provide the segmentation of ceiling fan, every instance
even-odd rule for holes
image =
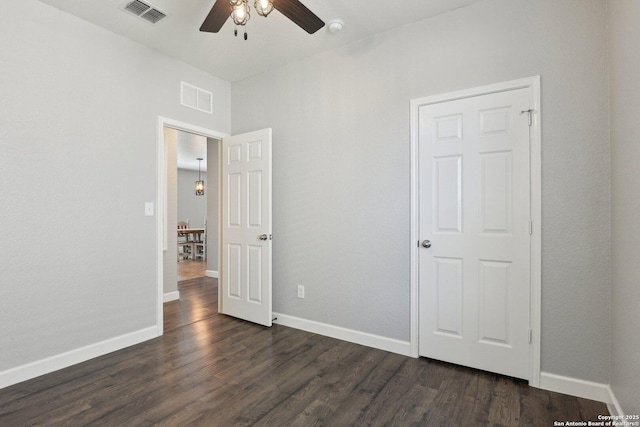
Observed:
[[[300,27],[310,34],[313,34],[326,24],[298,0],[254,0],[254,8],[259,15],[265,17],[274,9],[276,9]],[[200,31],[217,33],[222,27],[230,16],[236,25],[245,26],[250,17],[250,12],[248,0],[216,0],[211,10],[200,28]],[[245,29],[244,39],[247,40],[247,34]],[[237,28],[233,31],[237,37]]]

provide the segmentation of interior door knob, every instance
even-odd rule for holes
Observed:
[[[264,241],[268,240],[268,236],[267,234],[263,234],[259,236],[259,239],[263,241]]]
[[[423,240],[422,243],[422,247],[426,248],[430,248],[431,247],[431,243],[430,240]]]

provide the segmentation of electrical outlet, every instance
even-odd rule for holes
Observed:
[[[298,285],[297,290],[297,294],[298,298],[302,298],[301,299],[305,298],[304,291],[304,286],[300,285]]]

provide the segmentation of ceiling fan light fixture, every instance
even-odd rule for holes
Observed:
[[[326,25],[322,20],[310,10],[299,0],[253,0],[256,12],[262,16],[267,16],[275,9],[309,34],[313,34]],[[215,0],[213,6],[199,29],[204,32],[218,33],[230,15],[236,26],[240,25],[244,27],[249,19],[249,10],[248,0]]]
[[[231,15],[233,22],[237,25],[246,25],[246,24],[250,18],[249,6],[246,0],[229,0],[232,7],[232,11]]]
[[[257,13],[261,16],[266,17],[272,12],[274,8],[272,0],[255,0],[254,3],[254,7]]]

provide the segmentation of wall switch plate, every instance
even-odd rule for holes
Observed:
[[[304,293],[304,286],[300,285],[298,285],[297,290],[297,294],[298,298],[302,298],[301,299],[305,298]]]
[[[145,202],[145,216],[154,216],[154,203],[152,202]]]

